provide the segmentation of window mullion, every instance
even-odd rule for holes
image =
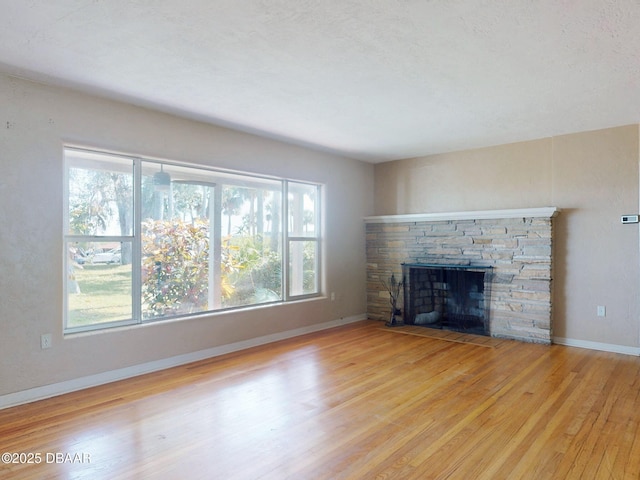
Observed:
[[[284,299],[287,302],[290,298],[289,275],[289,258],[290,254],[289,235],[288,204],[289,204],[288,197],[288,182],[283,180],[282,185],[281,219],[282,217],[282,263],[281,267]]]
[[[134,159],[134,180],[133,225],[132,258],[132,300],[133,318],[136,323],[142,323],[142,307],[141,276],[142,254],[141,228],[142,206],[142,161],[139,159]]]
[[[222,291],[222,232],[222,185],[216,185],[212,190],[213,199],[210,206],[209,259],[210,288],[209,295],[210,300],[209,309],[217,309],[221,308],[223,292]]]

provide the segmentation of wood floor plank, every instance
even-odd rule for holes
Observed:
[[[366,321],[255,348],[0,411],[0,452],[87,455],[90,462],[56,462],[44,457],[40,463],[0,462],[0,479],[211,479],[421,479],[640,479],[640,358],[554,345],[546,346],[504,340],[476,343],[458,335],[399,334],[383,327],[380,322]]]

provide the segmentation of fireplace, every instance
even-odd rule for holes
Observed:
[[[491,266],[445,265],[410,263],[406,263],[402,266],[404,281],[404,323],[481,335],[490,335],[490,299],[492,270]]]
[[[476,289],[484,285],[484,307],[490,309],[490,336],[550,344],[552,336],[552,325],[553,219],[559,210],[554,207],[520,209],[413,214],[366,217],[367,279],[367,313],[370,319],[385,321],[389,319],[389,294],[380,280],[394,275],[401,279],[401,265],[430,265],[455,267],[473,265],[476,271],[484,271],[486,281],[475,280]],[[404,319],[409,324],[415,321],[415,310],[423,306],[409,304]],[[406,274],[406,281],[411,283],[410,275]]]

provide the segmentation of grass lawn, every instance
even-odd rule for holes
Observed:
[[[130,319],[132,316],[131,265],[99,265],[85,264],[82,269],[76,267],[74,274],[81,292],[69,294],[68,303],[69,313],[68,326],[73,327],[97,323]]]

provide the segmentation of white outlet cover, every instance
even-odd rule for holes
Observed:
[[[46,349],[51,348],[52,344],[52,335],[50,334],[45,334],[41,335],[41,349]]]

